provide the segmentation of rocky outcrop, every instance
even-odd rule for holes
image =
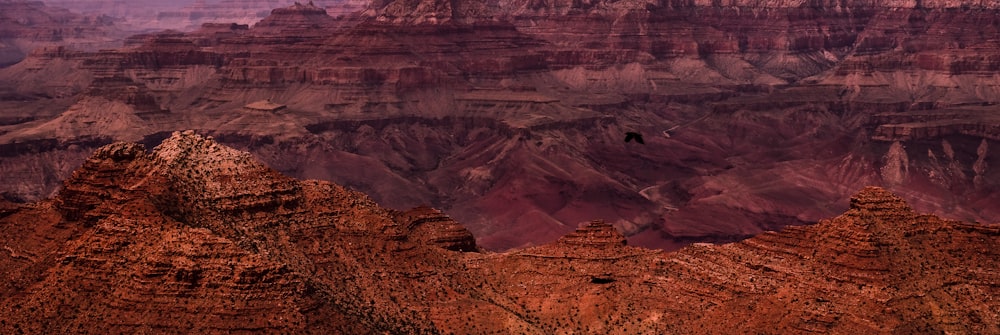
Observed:
[[[373,1],[365,14],[376,17],[377,21],[386,23],[411,25],[456,24],[468,24],[493,20],[498,14],[499,7],[495,1],[456,1],[424,0],[415,2],[393,1]]]
[[[976,270],[980,266],[966,260],[970,254],[953,254],[954,241],[966,241],[969,237],[966,225],[914,213],[904,201],[880,188],[866,188],[852,198],[850,211],[836,218],[820,222],[814,226],[789,228],[779,233],[768,233],[740,243],[718,247],[698,246],[682,251],[664,270],[684,279],[687,297],[678,300],[695,302],[706,310],[693,325],[719,331],[737,329],[749,330],[766,325],[782,331],[854,331],[883,333],[941,331],[990,331],[992,326],[976,321],[958,322],[947,315],[970,313],[979,316],[982,310],[958,312],[954,309],[935,311],[937,304],[926,304],[937,297],[948,296],[960,289],[949,284]],[[974,284],[968,287],[970,294],[957,300],[968,301],[992,294],[995,288]],[[977,227],[973,235],[983,236],[987,246],[996,242],[995,227]],[[962,269],[956,273],[944,271],[930,264],[942,260]],[[726,314],[747,315],[746,322],[720,321],[715,318]],[[984,248],[971,255],[990,257]],[[737,310],[752,306],[753,316]],[[867,309],[884,311],[880,314],[863,312]],[[949,246],[941,249],[929,246],[937,244]]]
[[[611,248],[625,246],[627,242],[624,236],[620,233],[612,226],[600,220],[596,220],[590,222],[571,233],[559,239],[558,243],[573,246],[590,247],[600,249]]]
[[[85,217],[94,209],[103,203],[112,201],[114,194],[122,192],[126,186],[127,171],[135,160],[146,156],[146,150],[142,145],[125,143],[117,143],[103,147],[94,153],[64,184],[59,194],[58,199],[60,207],[69,221],[82,221],[88,225],[93,225],[103,217]]]
[[[573,232],[559,238],[556,242],[524,250],[516,253],[521,256],[547,258],[582,259],[597,261],[617,259],[627,259],[646,254],[647,250],[627,246],[627,240],[615,227],[600,220],[593,220],[582,225]],[[599,277],[605,274],[594,272],[592,276]]]
[[[907,153],[900,142],[894,142],[889,148],[889,149],[885,156],[884,164],[880,172],[883,179],[891,185],[897,185],[906,181],[909,173],[910,165]]]
[[[112,101],[119,101],[132,106],[138,115],[147,114],[155,114],[163,112],[156,98],[145,85],[137,83],[128,78],[116,77],[99,78],[92,82],[86,93],[88,95],[104,97]]]
[[[936,139],[953,135],[966,135],[995,140],[1000,140],[1000,126],[993,124],[987,124],[957,120],[943,121],[921,123],[881,125],[876,129],[876,134],[872,137],[877,140],[894,141],[908,141],[926,139]]]
[[[795,332],[923,333],[928,332],[997,333],[996,273],[1000,227],[949,221],[914,212],[904,200],[881,188],[867,187],[852,197],[847,213],[811,226],[791,227],[727,245],[697,244],[672,253],[628,246],[622,233],[600,220],[590,221],[557,241],[536,247],[504,253],[478,253],[469,233],[439,210],[423,207],[401,213],[381,208],[364,195],[327,182],[294,180],[271,170],[243,153],[191,132],[177,132],[149,153],[139,144],[117,143],[100,148],[68,181],[57,199],[7,208],[0,217],[0,268],[9,278],[0,285],[0,329],[3,333],[96,332],[193,332],[476,333],[509,332],[539,334],[570,332],[622,334],[648,333]]]
[[[388,211],[378,208],[363,196],[326,183],[299,183],[255,162],[248,154],[223,147],[209,139],[190,132],[175,133],[150,153],[138,144],[117,143],[100,148],[71,178],[50,209],[64,219],[39,216],[45,223],[38,226],[65,232],[84,231],[69,242],[62,233],[50,243],[68,242],[58,252],[44,257],[30,257],[47,245],[31,244],[37,233],[25,232],[27,245],[7,243],[14,257],[28,257],[27,268],[54,265],[39,284],[49,288],[4,310],[4,331],[47,332],[54,328],[95,329],[90,324],[103,324],[100,331],[129,331],[148,329],[207,332],[213,329],[269,330],[319,328],[351,333],[380,329],[419,333],[420,326],[387,314],[341,288],[335,292],[321,281],[341,280],[358,272],[335,270],[336,264],[321,271],[335,271],[325,279],[313,278],[321,258],[306,256],[313,247],[328,253],[331,246],[312,243],[357,243],[363,241],[370,252],[374,242],[397,244],[405,238]],[[30,320],[71,314],[80,316],[46,324],[33,324]],[[19,212],[10,215],[13,231],[21,231],[24,216]],[[16,270],[24,267],[16,258],[4,258],[4,267]],[[71,312],[60,307],[71,301],[90,301]],[[340,266],[366,266],[348,261]],[[110,286],[107,281],[127,283]],[[355,241],[332,242],[341,238]],[[256,314],[266,311],[267,319]]]
[[[478,250],[474,237],[464,226],[439,210],[428,207],[419,207],[396,214],[396,220],[407,230],[406,234],[410,240],[424,244],[437,246],[447,250],[467,252]]]
[[[278,170],[296,177],[332,180],[365,192],[380,204],[401,210],[426,203],[445,210],[478,236],[477,246],[494,250],[541,245],[573,231],[575,224],[600,216],[620,230],[633,245],[672,249],[694,242],[730,242],[785,226],[812,223],[843,211],[853,190],[874,183],[914,199],[915,208],[969,221],[996,222],[994,189],[996,155],[977,153],[981,141],[995,142],[993,106],[1000,96],[995,77],[996,9],[984,2],[890,1],[526,1],[472,2],[394,1],[374,3],[363,16],[347,15],[328,2],[233,1],[197,2],[176,16],[194,22],[228,10],[266,19],[194,26],[190,32],[163,31],[133,36],[123,48],[92,53],[63,47],[41,50],[0,74],[0,107],[9,112],[0,118],[0,183],[12,198],[37,199],[50,195],[91,150],[118,139],[156,144],[175,130],[194,128],[223,142],[249,151]],[[621,141],[625,132],[642,132],[648,142],[639,146]],[[249,110],[243,107],[261,100],[287,107],[280,110]],[[949,156],[937,143],[952,142]]]
[[[254,25],[255,31],[264,31],[275,34],[290,35],[301,35],[310,31],[321,30],[328,27],[333,24],[334,19],[328,15],[325,9],[316,6],[311,2],[304,4],[296,3],[292,6],[273,9],[268,16]],[[276,32],[272,29],[283,29]]]

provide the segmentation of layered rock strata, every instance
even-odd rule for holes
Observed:
[[[111,47],[115,30],[111,17],[99,16],[84,16],[62,8],[50,7],[40,1],[0,1],[0,68],[20,62],[36,48],[60,45],[70,45],[75,47],[95,50],[101,47]]]
[[[472,234],[463,226],[450,217],[439,210],[428,207],[417,207],[396,215],[396,221],[401,223],[406,230],[409,239],[436,246],[449,250],[467,252],[477,250],[476,242]]]
[[[390,208],[403,209],[429,203],[469,226],[483,248],[496,250],[537,245],[570,233],[577,223],[601,216],[624,233],[633,245],[673,249],[694,242],[730,242],[788,225],[812,223],[843,211],[851,192],[865,185],[881,185],[914,200],[912,206],[958,220],[997,222],[997,165],[994,108],[1000,96],[995,76],[998,33],[995,6],[984,2],[840,1],[754,1],[480,2],[390,1],[374,3],[364,14],[341,16],[320,2],[266,11],[270,16],[256,24],[210,24],[188,33],[169,31],[134,36],[120,49],[90,53],[58,47],[37,52],[25,61],[0,72],[0,140],[0,183],[12,199],[36,199],[54,194],[63,179],[96,148],[116,140],[157,143],[175,130],[196,128],[222,142],[248,150],[281,171],[297,177],[331,180],[362,190]],[[265,99],[287,107],[279,111],[248,110],[243,107]],[[645,133],[646,145],[636,146],[622,142],[624,132]]]
[[[103,147],[76,171],[57,198],[26,205],[1,207],[0,268],[9,278],[0,284],[0,332],[9,333],[197,332],[202,333],[263,332],[369,333],[606,333],[610,334],[803,332],[884,334],[944,332],[959,333],[998,333],[996,309],[999,227],[950,221],[914,212],[904,200],[883,189],[869,186],[852,197],[846,213],[810,226],[795,226],[725,245],[698,244],[670,253],[628,246],[623,235],[599,219],[585,224],[556,242],[507,253],[468,252],[472,240],[461,226],[437,210],[424,207],[401,213],[382,208],[362,194],[327,182],[293,180],[254,161],[248,154],[216,144],[212,139],[188,132],[174,133],[150,153],[139,144],[117,143]]]

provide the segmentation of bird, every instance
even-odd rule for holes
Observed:
[[[642,135],[636,132],[626,132],[625,142],[629,142],[633,140],[634,139],[637,143],[641,144],[645,144],[643,140]]]

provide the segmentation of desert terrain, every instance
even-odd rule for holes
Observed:
[[[849,197],[866,185],[878,185],[909,200],[913,208],[950,219],[987,223],[1000,221],[996,146],[1000,25],[997,5],[983,1],[731,1],[503,2],[385,1],[366,3],[281,3],[212,1],[145,11],[159,13],[148,30],[120,37],[136,27],[117,2],[84,1],[73,12],[38,3],[4,1],[42,18],[63,12],[64,20],[3,18],[4,45],[22,45],[0,73],[0,190],[7,201],[24,202],[50,198],[95,149],[116,141],[140,142],[152,148],[174,131],[191,129],[244,151],[284,174],[298,178],[330,181],[367,194],[381,206],[401,210],[423,205],[438,208],[465,225],[483,248],[497,251],[541,245],[575,230],[579,223],[601,218],[621,231],[633,245],[672,250],[694,242],[730,242],[791,225],[811,224],[846,211]],[[75,25],[73,38],[120,43],[112,47],[53,41],[51,25]],[[626,131],[644,134],[645,144],[623,141]]]
[[[0,332],[5,334],[72,333],[193,333],[596,334],[859,333],[867,334],[998,333],[1000,227],[947,220],[914,211],[903,199],[877,186],[860,189],[850,199],[845,213],[809,226],[792,226],[725,245],[697,243],[673,252],[631,246],[617,229],[600,219],[585,223],[559,238],[528,248],[498,254],[481,248],[469,231],[442,211],[424,206],[401,211],[381,207],[366,195],[326,181],[292,179],[258,162],[251,154],[221,145],[211,138],[190,131],[173,133],[152,150],[138,143],[116,142],[97,149],[64,183],[56,197],[28,204],[0,203],[0,269],[6,276],[0,284]]]

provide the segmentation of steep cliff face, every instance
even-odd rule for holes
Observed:
[[[810,226],[790,227],[726,245],[697,244],[672,253],[629,246],[624,235],[602,220],[592,220],[554,242],[508,253],[480,253],[465,228],[438,210],[424,207],[401,213],[381,208],[362,194],[327,182],[294,180],[264,166],[245,153],[222,146],[209,138],[187,132],[173,134],[150,152],[140,144],[116,143],[99,148],[73,175],[56,198],[27,205],[0,206],[0,267],[8,277],[0,285],[0,330],[4,333],[232,332],[403,333],[508,333],[549,334],[567,332],[623,334],[650,333],[858,332],[880,334],[941,332],[998,333],[996,288],[1000,227],[949,221],[914,212],[904,200],[878,187],[867,187],[851,198],[848,212]]]

